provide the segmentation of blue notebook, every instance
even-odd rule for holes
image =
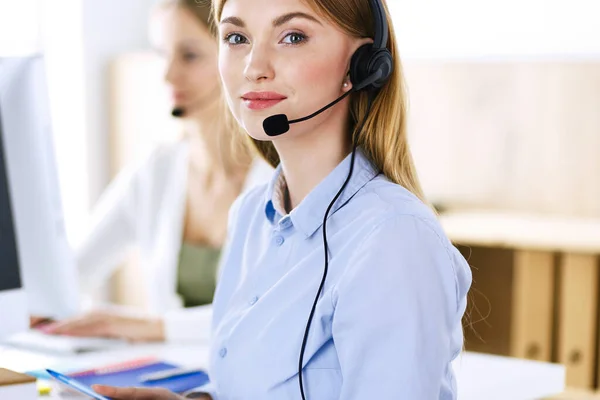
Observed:
[[[142,382],[141,378],[148,374],[165,371],[172,369],[178,369],[179,366],[172,364],[151,359],[144,359],[110,366],[103,368],[76,373],[71,373],[68,376],[87,386],[98,384],[122,387],[160,387],[168,389],[176,393],[182,393],[197,387],[209,383],[208,375],[204,371],[199,371],[186,375],[178,376],[157,381],[149,382]]]

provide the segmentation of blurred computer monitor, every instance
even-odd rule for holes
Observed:
[[[18,58],[0,58],[0,128],[3,151],[2,167],[5,171],[6,179],[0,182],[0,193],[6,192],[10,201],[1,202],[2,227],[0,242],[6,249],[0,262],[3,270],[12,277],[5,291],[18,293],[21,281],[27,297],[28,312],[32,315],[59,318],[75,315],[79,308],[79,290],[74,259],[66,237],[50,119],[45,69],[42,56],[31,56]],[[5,315],[15,312],[0,306],[0,327],[4,324]],[[10,232],[11,227],[6,220],[11,215],[14,235]],[[20,280],[14,266],[20,264]],[[16,239],[11,242],[3,240],[11,235]],[[11,254],[14,259],[5,258],[5,254]]]
[[[14,225],[12,215],[12,208],[6,172],[4,152],[2,144],[2,117],[0,108],[0,340],[18,332],[23,331],[28,327],[28,316],[25,292],[22,287],[22,282],[20,272],[14,232]]]

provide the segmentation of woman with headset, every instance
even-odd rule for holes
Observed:
[[[213,343],[210,353],[210,385],[195,392],[196,398],[252,400],[311,399],[456,399],[457,389],[451,364],[463,348],[462,318],[471,281],[469,265],[446,237],[432,209],[426,204],[417,178],[407,140],[403,76],[391,22],[382,0],[217,0],[214,5],[221,41],[219,65],[228,105],[263,157],[278,167],[270,183],[239,198],[232,207],[227,245],[214,303]],[[115,399],[179,399],[176,395],[157,389],[95,387],[101,393]],[[323,112],[310,114],[334,100],[338,99]]]
[[[106,281],[123,260],[129,248],[134,246],[139,249],[141,273],[140,282],[144,288],[150,310],[150,316],[119,312],[113,309],[99,310],[43,327],[44,332],[79,336],[114,337],[137,341],[187,341],[206,340],[210,331],[211,305],[216,281],[215,276],[221,248],[226,237],[227,215],[230,205],[240,193],[258,183],[268,181],[273,169],[262,161],[252,162],[249,152],[240,147],[236,153],[232,147],[232,135],[239,135],[239,127],[234,133],[222,119],[217,54],[216,28],[211,23],[210,3],[193,0],[167,0],[161,2],[153,14],[151,27],[154,44],[167,60],[165,78],[172,90],[174,107],[173,114],[181,119],[185,130],[184,138],[174,144],[161,145],[140,163],[129,166],[122,171],[102,196],[94,212],[91,230],[77,249],[77,257],[84,293]]]

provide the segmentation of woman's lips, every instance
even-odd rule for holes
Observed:
[[[252,110],[263,110],[272,107],[282,101],[286,99],[286,97],[282,95],[275,92],[248,92],[241,97],[247,107]]]
[[[254,100],[244,99],[244,102],[247,107],[252,110],[261,110],[269,108],[275,105],[284,100],[285,99],[273,100]]]
[[[185,94],[181,93],[173,93],[172,96],[172,100],[176,103],[180,103],[184,102],[186,98]]]

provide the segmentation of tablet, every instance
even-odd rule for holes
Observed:
[[[84,385],[73,379],[59,373],[55,371],[47,369],[48,374],[58,382],[62,385],[66,386],[70,389],[74,390],[87,396],[91,399],[98,400],[111,400],[108,398],[100,395],[95,392],[88,386]]]

